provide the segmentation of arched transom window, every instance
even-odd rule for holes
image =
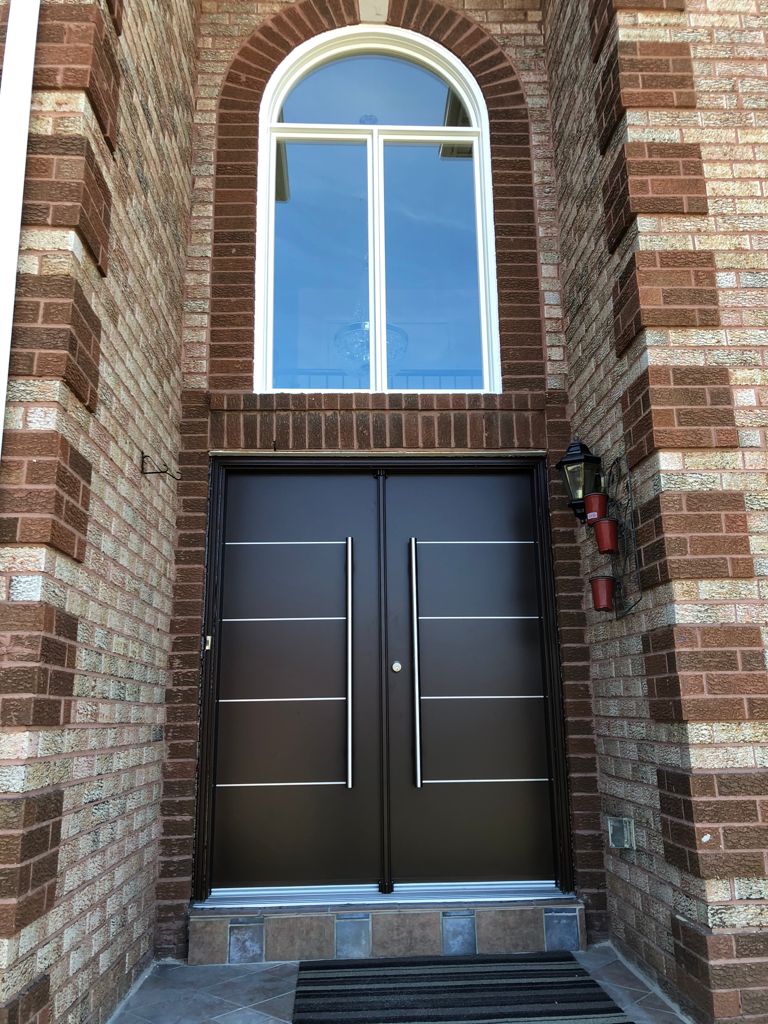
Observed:
[[[256,391],[497,391],[500,380],[487,116],[479,88],[463,66],[446,50],[416,34],[397,29],[359,27],[327,33],[296,50],[273,75],[262,104],[259,164],[259,242],[257,260]]]

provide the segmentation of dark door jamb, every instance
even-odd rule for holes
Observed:
[[[216,695],[219,655],[218,623],[221,594],[221,543],[227,470],[231,468],[278,469],[334,469],[369,468],[376,473],[388,467],[418,471],[437,469],[475,470],[526,469],[531,471],[536,501],[537,539],[539,543],[539,588],[544,619],[542,651],[547,689],[547,715],[552,783],[553,830],[557,871],[556,881],[563,893],[572,891],[573,883],[568,786],[565,755],[563,704],[549,520],[546,459],[541,456],[431,456],[382,454],[377,456],[367,455],[320,456],[248,455],[215,455],[211,457],[209,475],[209,513],[206,536],[205,615],[200,651],[202,665],[199,701],[200,727],[200,761],[197,785],[195,839],[192,896],[195,901],[204,901],[209,895],[213,806],[213,781],[215,774]],[[210,650],[206,642],[206,635],[211,637]]]

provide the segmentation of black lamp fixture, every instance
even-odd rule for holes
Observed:
[[[586,514],[584,500],[585,495],[602,490],[602,470],[600,458],[592,453],[587,446],[574,437],[563,457],[557,464],[570,498],[569,505],[579,520],[586,522]]]

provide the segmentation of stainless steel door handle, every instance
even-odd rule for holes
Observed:
[[[420,688],[419,659],[419,618],[418,609],[417,544],[416,538],[412,537],[409,542],[410,548],[411,604],[412,622],[413,670],[414,733],[415,737],[414,749],[415,755],[415,782],[416,788],[422,788],[421,719],[420,704],[421,699]]]

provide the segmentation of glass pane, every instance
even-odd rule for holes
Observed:
[[[273,322],[273,387],[309,389],[367,389],[370,385],[367,163],[365,143],[284,142],[278,145],[275,193],[274,317]]]
[[[484,388],[473,160],[452,146],[392,143],[385,146],[384,165],[388,388],[431,390]]]
[[[434,73],[411,61],[382,55],[369,54],[346,57],[326,64],[311,72],[295,86],[286,99],[279,120],[289,123],[367,124],[441,126],[469,126],[470,120],[462,102],[445,81]]]

